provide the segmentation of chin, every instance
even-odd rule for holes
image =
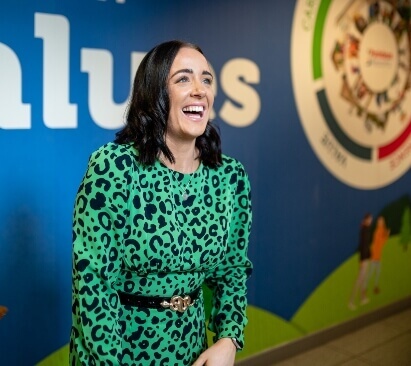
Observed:
[[[200,124],[196,126],[191,126],[185,130],[186,134],[196,138],[197,137],[202,136],[205,131],[207,123],[201,123],[201,126]]]
[[[205,131],[205,127],[203,128],[202,129],[197,131],[198,132],[194,134],[197,136],[195,136],[196,138],[201,136],[203,135]]]

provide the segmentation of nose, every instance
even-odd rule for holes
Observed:
[[[198,98],[202,98],[206,95],[206,91],[204,86],[202,82],[198,81],[196,81],[193,86],[193,88],[191,94],[193,96]]]

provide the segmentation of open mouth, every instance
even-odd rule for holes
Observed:
[[[188,107],[184,107],[182,110],[186,116],[191,117],[198,118],[202,118],[204,114],[204,107],[202,106],[186,106]]]

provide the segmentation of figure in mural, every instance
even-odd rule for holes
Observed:
[[[8,310],[8,308],[4,306],[1,306],[0,304],[0,319],[1,319],[7,314]]]
[[[379,280],[381,272],[381,260],[383,248],[388,240],[390,234],[390,230],[386,226],[385,220],[383,216],[379,216],[376,223],[376,227],[374,231],[373,238],[371,246],[371,260],[369,280],[371,281],[374,277],[374,293],[378,294],[380,291],[379,284]]]
[[[354,22],[357,30],[361,33],[363,33],[366,28],[368,24],[366,20],[363,16],[359,14],[355,14],[353,18],[354,18]]]
[[[369,7],[369,18],[370,22],[373,21],[377,21],[379,16],[380,10],[380,5],[378,1],[374,1]]]
[[[334,65],[334,67],[338,70],[343,67],[344,59],[344,46],[342,42],[336,41],[335,46],[332,53],[332,61]]]
[[[236,351],[243,347],[243,333],[246,322],[246,280],[251,275],[252,265],[247,256],[251,217],[250,184],[241,162],[222,154],[219,134],[209,119],[214,100],[212,88],[213,76],[208,63],[199,46],[178,41],[169,41],[154,47],[143,59],[136,73],[125,127],[117,133],[115,141],[100,148],[90,158],[87,171],[76,195],[73,225],[73,278],[72,307],[73,319],[70,344],[70,364],[105,365],[233,365]],[[215,334],[214,344],[207,348],[204,306],[202,288],[203,282],[212,290],[213,296],[209,327]]]
[[[363,305],[369,302],[367,295],[367,280],[369,263],[371,255],[370,244],[371,246],[372,233],[371,229],[372,219],[372,214],[368,213],[363,217],[360,227],[358,248],[357,250],[359,254],[359,269],[358,273],[351,295],[348,306],[352,310],[356,310],[356,301],[359,294],[360,296],[360,304]]]

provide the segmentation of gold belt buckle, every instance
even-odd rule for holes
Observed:
[[[194,305],[195,301],[195,299],[192,303],[190,296],[185,296],[184,298],[180,296],[173,296],[170,300],[170,302],[165,301],[161,302],[161,304],[164,308],[168,308],[174,311],[184,312],[190,307]]]

